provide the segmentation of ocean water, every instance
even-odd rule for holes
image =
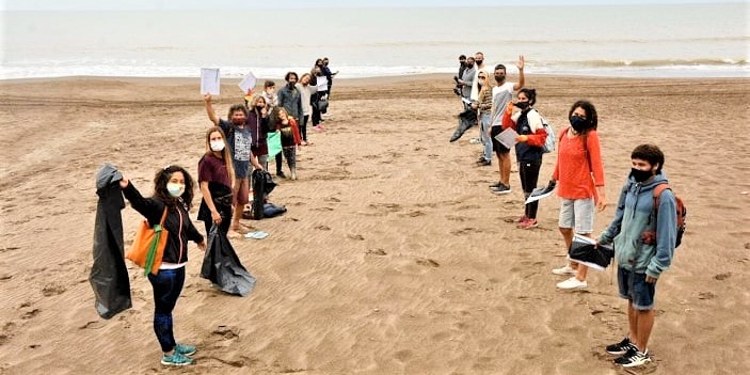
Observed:
[[[683,5],[453,8],[343,9],[172,11],[2,12],[2,63],[0,79],[70,76],[198,77],[201,67],[219,67],[224,77],[239,77],[251,70],[258,77],[282,77],[288,70],[309,71],[317,57],[330,57],[332,69],[340,71],[339,78],[457,72],[457,55],[483,51],[489,65],[503,63],[513,72],[518,54],[526,55],[528,74],[568,74],[639,77],[749,77],[750,11],[747,2],[725,4]]]

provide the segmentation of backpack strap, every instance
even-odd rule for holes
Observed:
[[[660,202],[660,196],[664,190],[670,189],[671,191],[671,186],[666,181],[655,186],[652,191],[653,199],[652,216],[655,222],[658,214],[658,209]],[[650,224],[651,217],[649,221]]]

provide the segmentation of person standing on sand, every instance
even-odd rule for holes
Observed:
[[[493,149],[498,157],[500,178],[497,184],[490,185],[491,191],[496,194],[507,194],[511,192],[510,183],[511,160],[510,159],[510,150],[494,138],[503,131],[502,124],[502,118],[505,111],[512,99],[514,91],[520,90],[525,84],[525,78],[524,71],[525,61],[524,56],[520,55],[516,65],[519,71],[519,83],[506,82],[506,67],[502,64],[496,65],[494,69],[494,76],[497,86],[493,88],[492,95],[493,100],[492,107],[492,121],[490,131],[490,140],[493,145]]]
[[[310,84],[311,80],[311,74],[305,73],[301,76],[299,84],[297,82],[297,87],[302,96],[303,117],[298,121],[302,140],[301,146],[306,146],[309,144],[307,140],[307,124],[309,121],[312,114],[312,107],[311,102],[317,90],[318,89]]]
[[[326,56],[322,59],[323,65],[321,69],[323,74],[327,77],[328,82],[327,89],[328,87],[327,93],[328,91],[328,98],[330,101],[331,94],[333,77],[339,73],[338,71],[334,72],[331,71],[328,65],[329,65],[329,60]]]
[[[455,81],[456,85],[453,90],[456,95],[460,97],[462,96],[462,86],[459,82],[459,80],[463,75],[463,73],[466,68],[466,56],[462,54],[462,55],[459,56],[459,67],[458,74],[453,77],[454,81]]]
[[[484,146],[483,155],[477,160],[477,166],[487,166],[491,165],[492,155],[492,143],[489,137],[489,130],[491,122],[492,98],[493,80],[489,80],[489,75],[485,72],[480,72],[478,77],[480,91],[478,100],[472,103],[472,108],[478,111],[479,122],[480,126],[480,139]]]
[[[600,213],[606,206],[604,171],[599,138],[597,133],[598,119],[596,109],[592,103],[580,100],[574,103],[569,112],[569,119],[571,126],[563,130],[559,138],[558,157],[550,185],[556,185],[558,194],[562,201],[559,216],[559,230],[564,239],[566,251],[571,247],[574,232],[583,236],[590,237],[593,231],[595,206]],[[574,275],[567,280],[557,283],[557,288],[567,290],[588,288],[586,281],[588,266],[569,261],[569,264],[553,270],[553,275]]]
[[[516,139],[515,150],[519,168],[519,174],[525,199],[527,199],[536,187],[543,159],[544,152],[543,148],[548,134],[544,128],[541,116],[537,110],[533,107],[536,102],[536,89],[522,88],[517,95],[517,102],[513,105],[520,110],[513,114],[512,118],[515,127],[515,131],[519,134]],[[539,201],[525,204],[525,212],[518,222],[518,229],[530,229],[538,227],[537,214]]]
[[[282,107],[288,115],[296,120],[302,119],[304,115],[302,107],[302,93],[297,89],[296,84],[298,81],[298,75],[294,72],[288,72],[285,76],[285,80],[287,84],[278,91],[278,107]],[[287,176],[283,173],[282,166],[282,153],[277,154],[275,159],[276,165],[276,173],[278,177],[285,178]]]
[[[264,99],[267,106],[267,110],[270,111],[277,105],[277,101],[276,86],[274,81],[270,80],[266,80],[264,84],[264,89],[262,95]]]
[[[225,236],[229,233],[229,225],[231,221],[233,196],[232,184],[234,172],[231,155],[224,133],[219,127],[210,127],[206,134],[206,151],[199,161],[198,166],[198,182],[203,198],[199,207],[197,219],[205,223],[206,234],[208,235],[213,224],[219,225],[219,232]]]
[[[268,123],[268,117],[269,111],[266,100],[264,95],[260,94],[254,94],[251,98],[248,104],[248,117],[246,122],[249,127],[252,139],[251,151],[257,158],[259,163],[264,169],[268,169],[268,147],[267,143]]]
[[[207,93],[204,98],[207,115],[212,123],[220,128],[226,136],[232,158],[235,175],[233,194],[235,208],[232,220],[231,231],[242,232],[240,221],[245,205],[249,202],[249,170],[250,164],[256,169],[263,169],[251,149],[253,142],[250,127],[246,122],[248,115],[246,105],[239,104],[231,106],[228,112],[229,121],[221,119],[217,116],[211,102],[212,96]]]
[[[280,107],[275,108],[271,117],[271,126],[272,128],[280,131],[282,150],[289,166],[292,180],[297,180],[296,165],[296,151],[301,142],[297,121],[293,117],[289,116],[284,107],[278,106]],[[277,173],[278,175],[281,167],[277,164]]]
[[[655,145],[643,144],[636,147],[631,154],[631,171],[619,197],[617,209],[610,225],[599,237],[596,245],[614,243],[615,255],[618,266],[618,283],[620,296],[628,301],[628,334],[621,342],[606,346],[605,350],[610,354],[621,356],[613,361],[626,368],[639,366],[652,361],[648,351],[648,343],[655,319],[654,302],[656,284],[662,273],[670,267],[673,258],[677,235],[677,206],[674,194],[668,187],[660,193],[657,200],[654,195],[654,189],[660,185],[669,183],[662,171],[665,159],[661,150]]]
[[[154,195],[150,198],[144,198],[131,182],[125,177],[119,182],[124,195],[130,202],[132,207],[147,219],[150,225],[159,224],[165,215],[163,228],[169,233],[164,251],[161,265],[156,275],[149,273],[148,279],[153,288],[155,310],[153,322],[153,328],[163,352],[161,364],[171,366],[184,366],[192,363],[192,357],[197,351],[194,345],[177,343],[174,337],[172,313],[182,290],[185,279],[185,267],[188,261],[188,241],[194,241],[205,253],[206,245],[203,237],[194,226],[189,218],[189,211],[192,204],[194,182],[186,170],[178,166],[169,166],[158,171],[154,179]]]

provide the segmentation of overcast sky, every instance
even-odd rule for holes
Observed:
[[[5,0],[0,2],[0,10],[143,10],[214,9],[247,9],[270,8],[347,7],[364,7],[379,6],[383,7],[462,6],[545,5],[573,5],[590,4],[601,5],[624,4],[647,4],[660,3],[669,4],[742,2],[742,0],[727,1],[717,0],[569,0],[313,0],[272,0],[258,1],[236,0]]]

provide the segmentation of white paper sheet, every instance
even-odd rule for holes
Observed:
[[[516,138],[519,134],[512,128],[507,128],[496,136],[495,137],[496,140],[509,149],[512,149],[516,143]]]
[[[318,92],[327,91],[328,91],[328,80],[326,76],[320,76],[318,77],[317,78],[317,85],[316,85]]]
[[[201,68],[201,94],[220,95],[220,77],[218,68]]]
[[[257,80],[253,73],[249,72],[238,85],[242,91],[246,94],[256,86]]]

